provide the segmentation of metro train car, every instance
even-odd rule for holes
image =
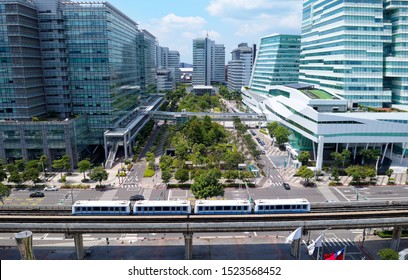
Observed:
[[[191,214],[191,206],[190,201],[185,200],[179,201],[164,201],[156,200],[158,201],[148,200],[142,200],[140,201],[136,201],[133,207],[133,215],[180,215],[187,214],[185,215]]]
[[[130,215],[131,211],[131,205],[130,201],[123,200],[119,201],[90,201],[80,200],[76,201],[72,207],[72,215]]]
[[[260,199],[254,201],[255,205],[253,210],[255,214],[264,214],[285,213],[303,213],[310,212],[310,204],[308,200],[304,199]]]
[[[194,214],[251,214],[251,203],[247,200],[197,200],[195,204],[194,210]]]

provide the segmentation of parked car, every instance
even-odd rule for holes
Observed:
[[[287,183],[283,183],[283,187],[287,190],[290,190],[290,185]]]
[[[136,201],[145,200],[144,196],[142,195],[134,195],[130,197],[130,201]]]
[[[46,186],[44,189],[44,191],[58,191],[58,188],[55,186]]]
[[[33,193],[32,193],[28,196],[31,197],[44,197],[45,196],[43,192],[35,192]]]
[[[250,130],[250,133],[254,136],[257,134],[252,130]]]

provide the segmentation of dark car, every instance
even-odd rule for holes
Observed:
[[[35,192],[33,193],[32,193],[28,196],[31,197],[44,197],[44,193],[42,192]]]
[[[143,195],[134,195],[130,197],[130,201],[138,201],[143,200],[145,199]]]
[[[252,130],[250,130],[250,133],[254,136],[257,134]]]
[[[290,190],[290,185],[287,183],[283,183],[283,187],[287,190]]]

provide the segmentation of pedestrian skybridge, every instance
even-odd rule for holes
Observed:
[[[242,122],[249,121],[266,121],[266,117],[263,115],[255,113],[218,113],[196,112],[177,112],[155,111],[148,112],[153,120],[168,120],[172,121],[181,122],[186,121],[186,120],[195,116],[199,118],[203,118],[206,116],[210,117],[214,121],[232,121],[236,118],[239,118]]]

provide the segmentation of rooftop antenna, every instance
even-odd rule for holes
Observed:
[[[207,29],[206,37],[208,40],[209,36],[208,31]]]

